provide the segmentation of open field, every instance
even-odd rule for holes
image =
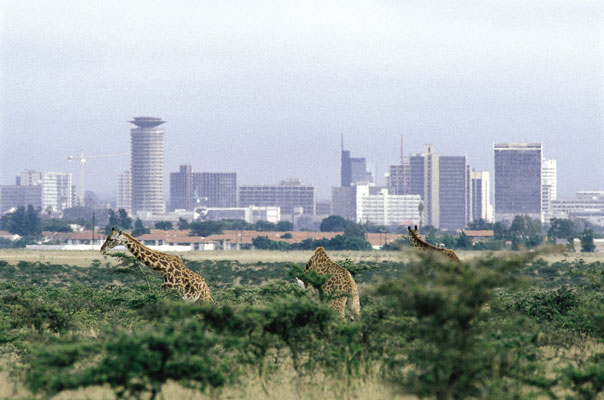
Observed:
[[[360,399],[467,398],[603,398],[604,383],[599,380],[604,374],[604,254],[496,253],[461,252],[462,266],[406,250],[399,252],[329,252],[353,273],[361,295],[362,319],[354,322],[340,320],[320,297],[299,289],[294,283],[293,264],[304,265],[312,252],[243,251],[182,253],[188,267],[206,277],[217,304],[186,304],[174,292],[162,292],[158,274],[127,259],[122,263],[96,252],[44,252],[9,250],[0,252],[0,398],[113,399],[120,393],[128,397],[176,399],[217,398],[231,399],[246,398],[288,399],[342,398]]]
[[[312,254],[312,251],[280,251],[255,250],[251,251],[196,251],[171,253],[187,259],[196,261],[209,260],[236,260],[243,264],[259,262],[283,262],[306,263]],[[93,260],[100,260],[104,262],[115,262],[111,257],[103,256],[97,251],[38,251],[15,249],[0,249],[0,259],[12,264],[22,261],[63,264],[78,266],[89,266]],[[397,261],[407,262],[417,253],[409,247],[400,252],[384,251],[330,251],[330,255],[337,260],[350,259],[355,262],[374,261]],[[582,258],[587,262],[604,261],[604,252],[596,253],[578,253],[559,253],[547,254],[542,257],[549,262],[565,260],[573,261]],[[462,260],[468,260],[488,254],[490,252],[476,251],[456,251]],[[507,252],[498,252],[494,254],[504,254]]]

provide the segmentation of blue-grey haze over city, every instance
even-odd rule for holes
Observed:
[[[402,134],[405,154],[421,152],[424,144],[431,143],[441,155],[468,155],[468,163],[476,169],[493,171],[493,144],[500,142],[542,142],[544,157],[557,160],[558,197],[572,197],[577,190],[604,189],[604,3],[600,1],[288,1],[156,2],[0,1],[0,184],[14,184],[15,175],[24,169],[73,172],[77,184],[78,163],[66,161],[69,154],[109,154],[130,152],[130,120],[135,116],[160,116],[165,122],[165,175],[177,171],[180,164],[190,163],[195,171],[237,172],[239,184],[276,183],[289,177],[317,185],[319,199],[329,199],[330,187],[340,185],[340,137],[353,156],[366,158],[381,185],[389,164],[398,162]],[[108,196],[115,192],[117,175],[129,168],[130,156],[91,160],[86,164],[86,189]]]

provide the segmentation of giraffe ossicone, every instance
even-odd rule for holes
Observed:
[[[345,311],[347,307],[351,313],[351,319],[360,319],[360,304],[357,285],[349,271],[332,260],[327,254],[326,250],[322,247],[318,247],[313,255],[306,264],[304,271],[308,273],[309,271],[313,270],[319,274],[326,275],[331,275],[325,283],[323,287],[324,292],[329,295],[342,294],[342,296],[333,297],[330,301],[330,306],[336,310],[344,320],[345,318]]]
[[[112,228],[111,232],[102,246],[100,252],[105,255],[109,254],[108,250],[117,246],[122,245],[126,247],[130,253],[144,264],[161,274],[163,278],[162,289],[174,288],[178,290],[185,301],[206,301],[213,302],[208,285],[203,277],[187,268],[179,256],[171,255],[153,250],[146,246],[129,234]]]

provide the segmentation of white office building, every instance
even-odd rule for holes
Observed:
[[[376,188],[365,185],[357,185],[356,212],[357,223],[372,223],[378,225],[411,225],[420,224],[420,213],[421,195],[393,195],[389,193],[387,188]]]
[[[542,185],[542,212],[544,221],[549,221],[552,213],[551,204],[552,201],[557,199],[557,179],[556,160],[543,158],[542,163],[542,175],[541,179]]]
[[[73,203],[73,199],[72,174],[65,172],[48,172],[44,174],[42,184],[42,207],[44,211],[51,210],[54,212],[61,211],[67,208],[71,208]]]
[[[117,183],[116,198],[116,209],[122,209],[127,210],[128,214],[132,214],[132,176],[129,170],[118,175]]]
[[[493,219],[493,208],[490,199],[490,175],[488,171],[471,171],[470,175],[471,177],[471,205],[472,221],[477,221],[482,219],[491,223]]]

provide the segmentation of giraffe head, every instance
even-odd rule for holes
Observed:
[[[409,235],[411,235],[415,237],[417,237],[419,233],[417,224],[415,225],[413,229],[409,226],[408,227]]]
[[[107,254],[108,250],[117,246],[121,245],[125,245],[125,239],[122,231],[118,231],[113,228],[111,232],[102,246],[100,250],[101,254]]]

